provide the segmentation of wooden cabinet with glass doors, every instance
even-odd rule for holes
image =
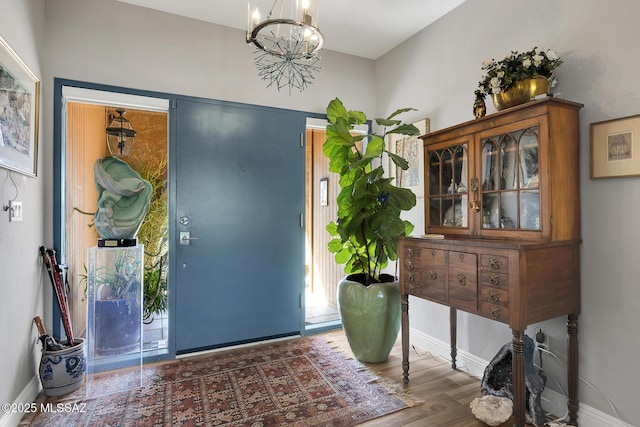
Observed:
[[[456,309],[507,324],[512,329],[513,359],[514,417],[516,426],[523,426],[525,421],[524,334],[527,325],[560,316],[567,316],[569,404],[570,419],[575,422],[577,415],[577,318],[579,311],[579,256],[580,234],[579,189],[579,110],[583,105],[561,99],[545,98],[422,136],[424,142],[425,182],[425,237],[408,237],[400,239],[400,288],[402,296],[403,377],[408,381],[409,364],[408,359],[409,340],[408,295],[450,306],[451,312],[451,352],[454,368],[456,353]]]
[[[425,208],[427,233],[433,233],[504,238],[559,240],[579,239],[580,217],[579,213],[578,138],[578,111],[580,104],[549,98],[520,108],[516,107],[478,120],[424,136],[426,187]]]

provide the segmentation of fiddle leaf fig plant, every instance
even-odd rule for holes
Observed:
[[[402,211],[411,210],[416,204],[416,196],[411,190],[394,186],[393,178],[385,177],[382,161],[383,153],[387,154],[394,164],[406,171],[409,165],[406,159],[386,149],[385,139],[388,134],[419,135],[419,131],[413,124],[406,124],[396,118],[401,114],[415,109],[411,108],[398,109],[388,117],[375,119],[376,124],[383,129],[382,133],[372,133],[367,135],[353,134],[354,127],[367,123],[367,117],[363,112],[347,110],[340,99],[336,98],[329,103],[326,111],[329,124],[326,130],[326,140],[323,146],[323,152],[330,160],[329,171],[339,174],[340,193],[337,197],[337,220],[327,225],[327,230],[333,238],[328,244],[329,252],[334,253],[337,264],[345,264],[344,271],[348,274],[360,274],[365,286],[380,282],[381,270],[398,257],[397,248],[399,237],[409,235],[414,227],[410,222],[400,218]]]

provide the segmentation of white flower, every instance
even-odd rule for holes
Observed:
[[[505,72],[501,70],[497,72],[497,77],[501,79],[505,76]]]
[[[532,59],[533,59],[534,65],[535,66],[537,67],[541,65],[541,64],[544,59],[544,57],[538,54],[534,55]]]
[[[546,54],[549,59],[552,60],[556,60],[559,58],[556,52],[555,52],[551,50],[547,50]]]
[[[500,92],[500,88],[502,83],[501,79],[497,77],[493,77],[490,81],[490,85],[492,90],[492,93],[496,94]]]
[[[530,58],[527,58],[522,61],[523,68],[529,68],[531,66],[532,62]]]
[[[493,64],[493,60],[486,60],[482,62],[482,70],[487,69]]]

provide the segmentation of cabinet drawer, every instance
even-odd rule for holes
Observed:
[[[434,249],[422,249],[420,254],[422,266],[446,266],[446,251]]]
[[[400,290],[401,294],[411,293],[409,292],[410,286],[415,286],[421,284],[421,270],[412,271],[408,270],[403,270],[401,279],[400,284]]]
[[[436,300],[440,302],[445,302],[445,284],[444,279],[440,280],[426,280],[421,283],[408,283],[405,285],[406,293],[420,298],[424,298]]]
[[[477,255],[468,253],[456,252],[453,251],[449,253],[449,263],[448,268],[449,278],[448,283],[449,285],[448,290],[449,302],[458,307],[470,310],[475,312],[477,309],[478,298],[477,293],[478,287],[477,264]]]
[[[481,302],[486,302],[498,305],[504,306],[508,306],[509,298],[509,292],[506,290],[490,287],[481,286],[480,297]]]
[[[418,259],[420,258],[421,248],[417,246],[409,246],[405,247],[405,258],[408,259]]]
[[[480,302],[480,314],[485,317],[498,321],[508,323],[509,319],[509,308],[504,306],[498,305],[488,302]]]
[[[508,258],[504,256],[493,255],[489,254],[482,254],[481,257],[481,268],[496,271],[508,271]]]
[[[504,289],[509,289],[509,277],[507,273],[501,272],[483,270],[480,272],[481,276],[481,285]]]
[[[403,262],[405,272],[406,271],[419,271],[420,269],[420,259],[419,257],[417,258],[405,258]]]

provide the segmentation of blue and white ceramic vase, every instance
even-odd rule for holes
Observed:
[[[74,346],[57,351],[43,351],[40,363],[39,374],[45,395],[50,396],[61,396],[72,392],[78,389],[83,385],[86,371],[86,357],[85,340],[76,337]]]

